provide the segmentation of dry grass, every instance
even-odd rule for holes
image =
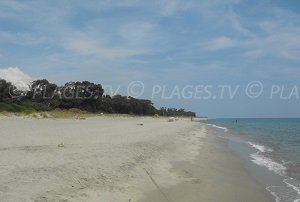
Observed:
[[[133,115],[123,114],[116,114],[92,113],[84,111],[76,110],[52,110],[54,111],[36,112],[29,113],[19,112],[5,112],[7,111],[0,112],[0,116],[9,116],[7,117],[14,116],[21,116],[33,118],[69,118],[82,119],[92,117],[134,117]]]

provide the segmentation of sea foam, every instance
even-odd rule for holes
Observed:
[[[215,125],[216,124],[206,124],[212,127],[224,130],[224,132],[228,132],[230,130],[228,128]]]
[[[256,144],[252,142],[249,142],[250,145],[254,148],[258,150],[263,153],[267,153],[266,152],[268,153],[273,152],[273,149],[270,148],[262,145]]]
[[[252,159],[252,163],[253,162],[258,165],[263,166],[267,168],[268,168],[268,170],[275,172],[275,173],[280,175],[283,176],[286,174],[286,167],[283,165],[274,161],[273,160],[258,153],[255,153],[250,155]]]
[[[249,144],[250,145],[257,150],[258,150],[258,152],[251,154],[250,157],[252,158],[252,162],[253,162],[258,165],[266,167],[269,170],[275,172],[275,173],[280,175],[283,176],[286,174],[286,170],[287,168],[283,165],[279,163],[272,160],[272,159],[265,156],[264,157],[264,153],[270,153],[274,151],[270,148],[266,146],[260,145],[252,142],[248,142]]]
[[[300,196],[298,192],[292,187],[286,186],[270,186],[266,188],[275,198],[276,202],[299,202],[300,200]]]
[[[275,198],[276,202],[300,202],[300,188],[299,190],[300,185],[298,181],[292,178],[287,178],[282,181],[287,185],[285,186],[269,186],[266,188]],[[269,170],[272,171],[281,176],[286,177],[286,172],[287,168],[284,165],[274,161],[270,158],[264,156],[264,154],[274,152],[271,148],[251,142],[248,142],[251,146],[257,150],[259,150],[257,152],[250,155],[250,156],[255,164],[265,167]]]

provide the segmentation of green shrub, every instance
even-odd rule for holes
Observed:
[[[35,109],[21,105],[14,103],[0,103],[0,112],[6,112],[4,111],[8,112],[23,113],[27,114],[31,113],[35,111]]]

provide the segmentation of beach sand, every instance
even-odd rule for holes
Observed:
[[[107,118],[89,118],[85,120],[63,119],[37,119],[17,117],[0,117],[0,201],[10,202],[23,201],[55,201],[136,202],[197,202],[201,201],[208,202],[224,201],[222,202],[270,201],[265,189],[254,180],[246,171],[242,161],[228,149],[225,140],[210,134],[205,125],[184,119],[169,123],[166,118]]]

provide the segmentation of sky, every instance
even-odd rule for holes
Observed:
[[[58,0],[46,1],[28,1],[0,0],[0,77],[16,82],[20,80],[26,81],[43,78],[61,85],[69,81],[77,81],[89,80],[107,87],[106,92],[115,92],[153,100],[157,107],[163,106],[181,108],[194,111],[199,115],[207,115],[211,117],[300,117],[300,56],[300,2],[295,0],[284,1],[274,0],[202,0],[155,0],[149,1],[131,0],[113,1],[109,0],[65,1]],[[141,85],[134,86],[133,90],[127,91],[132,83]],[[259,93],[259,96],[249,96],[248,89],[252,93]],[[248,88],[252,82],[256,82],[252,89]]]

